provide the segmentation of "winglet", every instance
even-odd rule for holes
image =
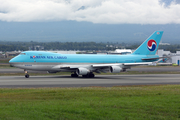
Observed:
[[[164,31],[156,31],[147,39],[136,49],[134,53],[131,54],[135,55],[155,55],[159,45],[163,32]]]

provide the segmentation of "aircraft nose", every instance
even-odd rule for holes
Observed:
[[[9,62],[9,63],[13,63],[14,62],[14,58],[12,58]]]
[[[13,59],[12,59],[8,62],[11,63],[13,62]]]
[[[9,62],[10,65],[13,65],[14,62],[16,62],[16,57],[14,58],[12,58]]]

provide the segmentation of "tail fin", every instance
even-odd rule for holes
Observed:
[[[137,55],[155,55],[159,45],[163,32],[164,31],[155,31],[152,35],[141,44],[132,54]]]

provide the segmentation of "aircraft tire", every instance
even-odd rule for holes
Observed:
[[[89,76],[90,78],[94,78],[96,76],[94,74],[90,74]]]
[[[87,75],[82,75],[83,78],[87,78]]]
[[[78,75],[76,74],[71,74],[71,77],[78,77]]]
[[[26,73],[25,78],[29,78],[29,74],[27,74]]]
[[[82,75],[83,78],[94,78],[96,76],[93,74],[88,74],[86,75]]]

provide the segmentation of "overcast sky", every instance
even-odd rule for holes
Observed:
[[[132,41],[136,42],[138,41],[143,41],[156,30],[164,30],[163,41],[175,43],[174,41],[179,44],[180,38],[180,0],[0,0],[0,41],[64,41],[62,42],[72,41],[76,42],[81,41],[86,41],[105,42],[109,41],[114,42],[120,41],[125,42]]]
[[[17,22],[22,22],[53,21],[72,20],[79,21],[83,21],[95,23],[119,24],[169,24],[173,23],[176,24],[180,24],[180,0],[0,0],[0,21]]]

